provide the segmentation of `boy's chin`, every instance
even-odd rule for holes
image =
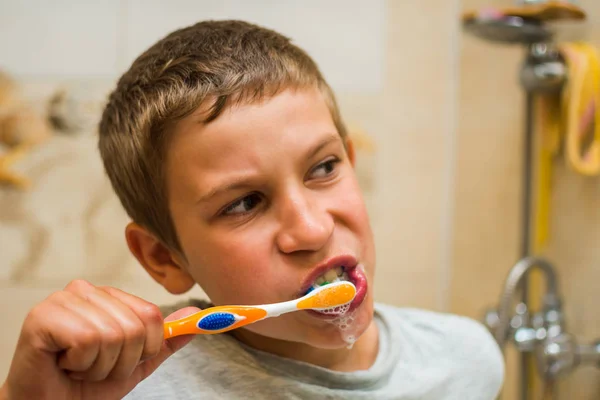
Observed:
[[[331,350],[345,349],[351,347],[363,334],[368,328],[373,319],[369,316],[362,312],[362,315],[356,315],[354,321],[348,324],[336,322],[328,322],[319,328],[312,326],[301,326],[297,329],[304,332],[296,331],[281,335],[280,339],[294,342],[298,342],[316,349]]]
[[[349,323],[332,322],[328,324],[327,328],[319,331],[315,335],[311,337],[310,343],[306,343],[313,347],[331,350],[346,348],[351,348],[354,343],[360,339],[372,322],[372,316],[366,313],[361,313],[354,316],[354,320]]]
[[[326,338],[322,340],[315,340],[307,344],[314,348],[318,349],[327,350],[336,350],[347,349],[352,348],[354,341],[346,341],[340,336],[336,337]]]

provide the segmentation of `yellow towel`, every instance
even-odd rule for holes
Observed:
[[[536,173],[534,196],[534,217],[532,237],[533,253],[540,252],[546,243],[549,235],[550,206],[553,159],[562,151],[569,167],[576,172],[588,176],[600,175],[600,57],[596,48],[589,44],[581,42],[559,44],[559,49],[568,67],[568,78],[560,95],[546,94],[537,95],[535,101],[535,118],[537,150],[535,157]]]
[[[563,92],[562,103],[562,129],[565,136],[565,155],[569,166],[577,172],[589,176],[598,175],[600,171],[600,58],[595,47],[586,43],[569,43],[560,45],[560,50],[567,63],[569,77]]]

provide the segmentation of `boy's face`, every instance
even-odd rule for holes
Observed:
[[[287,90],[261,103],[230,107],[213,122],[203,126],[198,115],[191,115],[179,124],[170,143],[167,170],[169,206],[186,260],[182,267],[204,290],[215,305],[254,305],[286,301],[301,297],[312,283],[331,270],[340,274],[339,266],[357,287],[358,293],[352,306],[354,321],[345,333],[359,337],[372,322],[373,306],[372,286],[375,263],[374,244],[368,217],[353,167],[353,150],[346,151],[319,90]],[[314,313],[301,311],[262,321],[245,328],[254,333],[276,339],[299,342],[322,348],[338,348],[346,345],[339,326]]]

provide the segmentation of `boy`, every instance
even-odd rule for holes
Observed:
[[[503,360],[494,340],[479,323],[463,318],[373,304],[375,252],[370,224],[353,169],[355,154],[331,90],[310,57],[286,38],[270,30],[239,21],[209,21],[173,32],[141,55],[121,79],[109,99],[101,121],[99,147],[108,176],[133,222],[125,228],[128,247],[148,273],[171,293],[182,294],[199,283],[215,305],[273,303],[301,297],[311,286],[335,279],[348,279],[358,288],[348,313],[333,318],[314,312],[297,312],[266,320],[225,334],[163,339],[161,313],[154,305],[118,290],[75,281],[34,308],[25,320],[11,369],[2,390],[3,399],[79,398],[84,399],[246,398],[269,399],[494,399],[503,380]],[[191,304],[164,312],[173,320],[198,310]]]

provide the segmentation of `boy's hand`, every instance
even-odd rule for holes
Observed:
[[[113,288],[96,287],[85,281],[78,280],[70,283],[64,290],[54,293],[31,310],[24,322],[7,379],[0,391],[0,400],[43,399],[121,399],[139,383],[157,369],[168,357],[191,341],[192,336],[181,336],[164,341],[163,336],[163,320],[159,309],[154,305],[134,296]],[[177,319],[199,310],[191,307],[170,315],[167,319]]]

